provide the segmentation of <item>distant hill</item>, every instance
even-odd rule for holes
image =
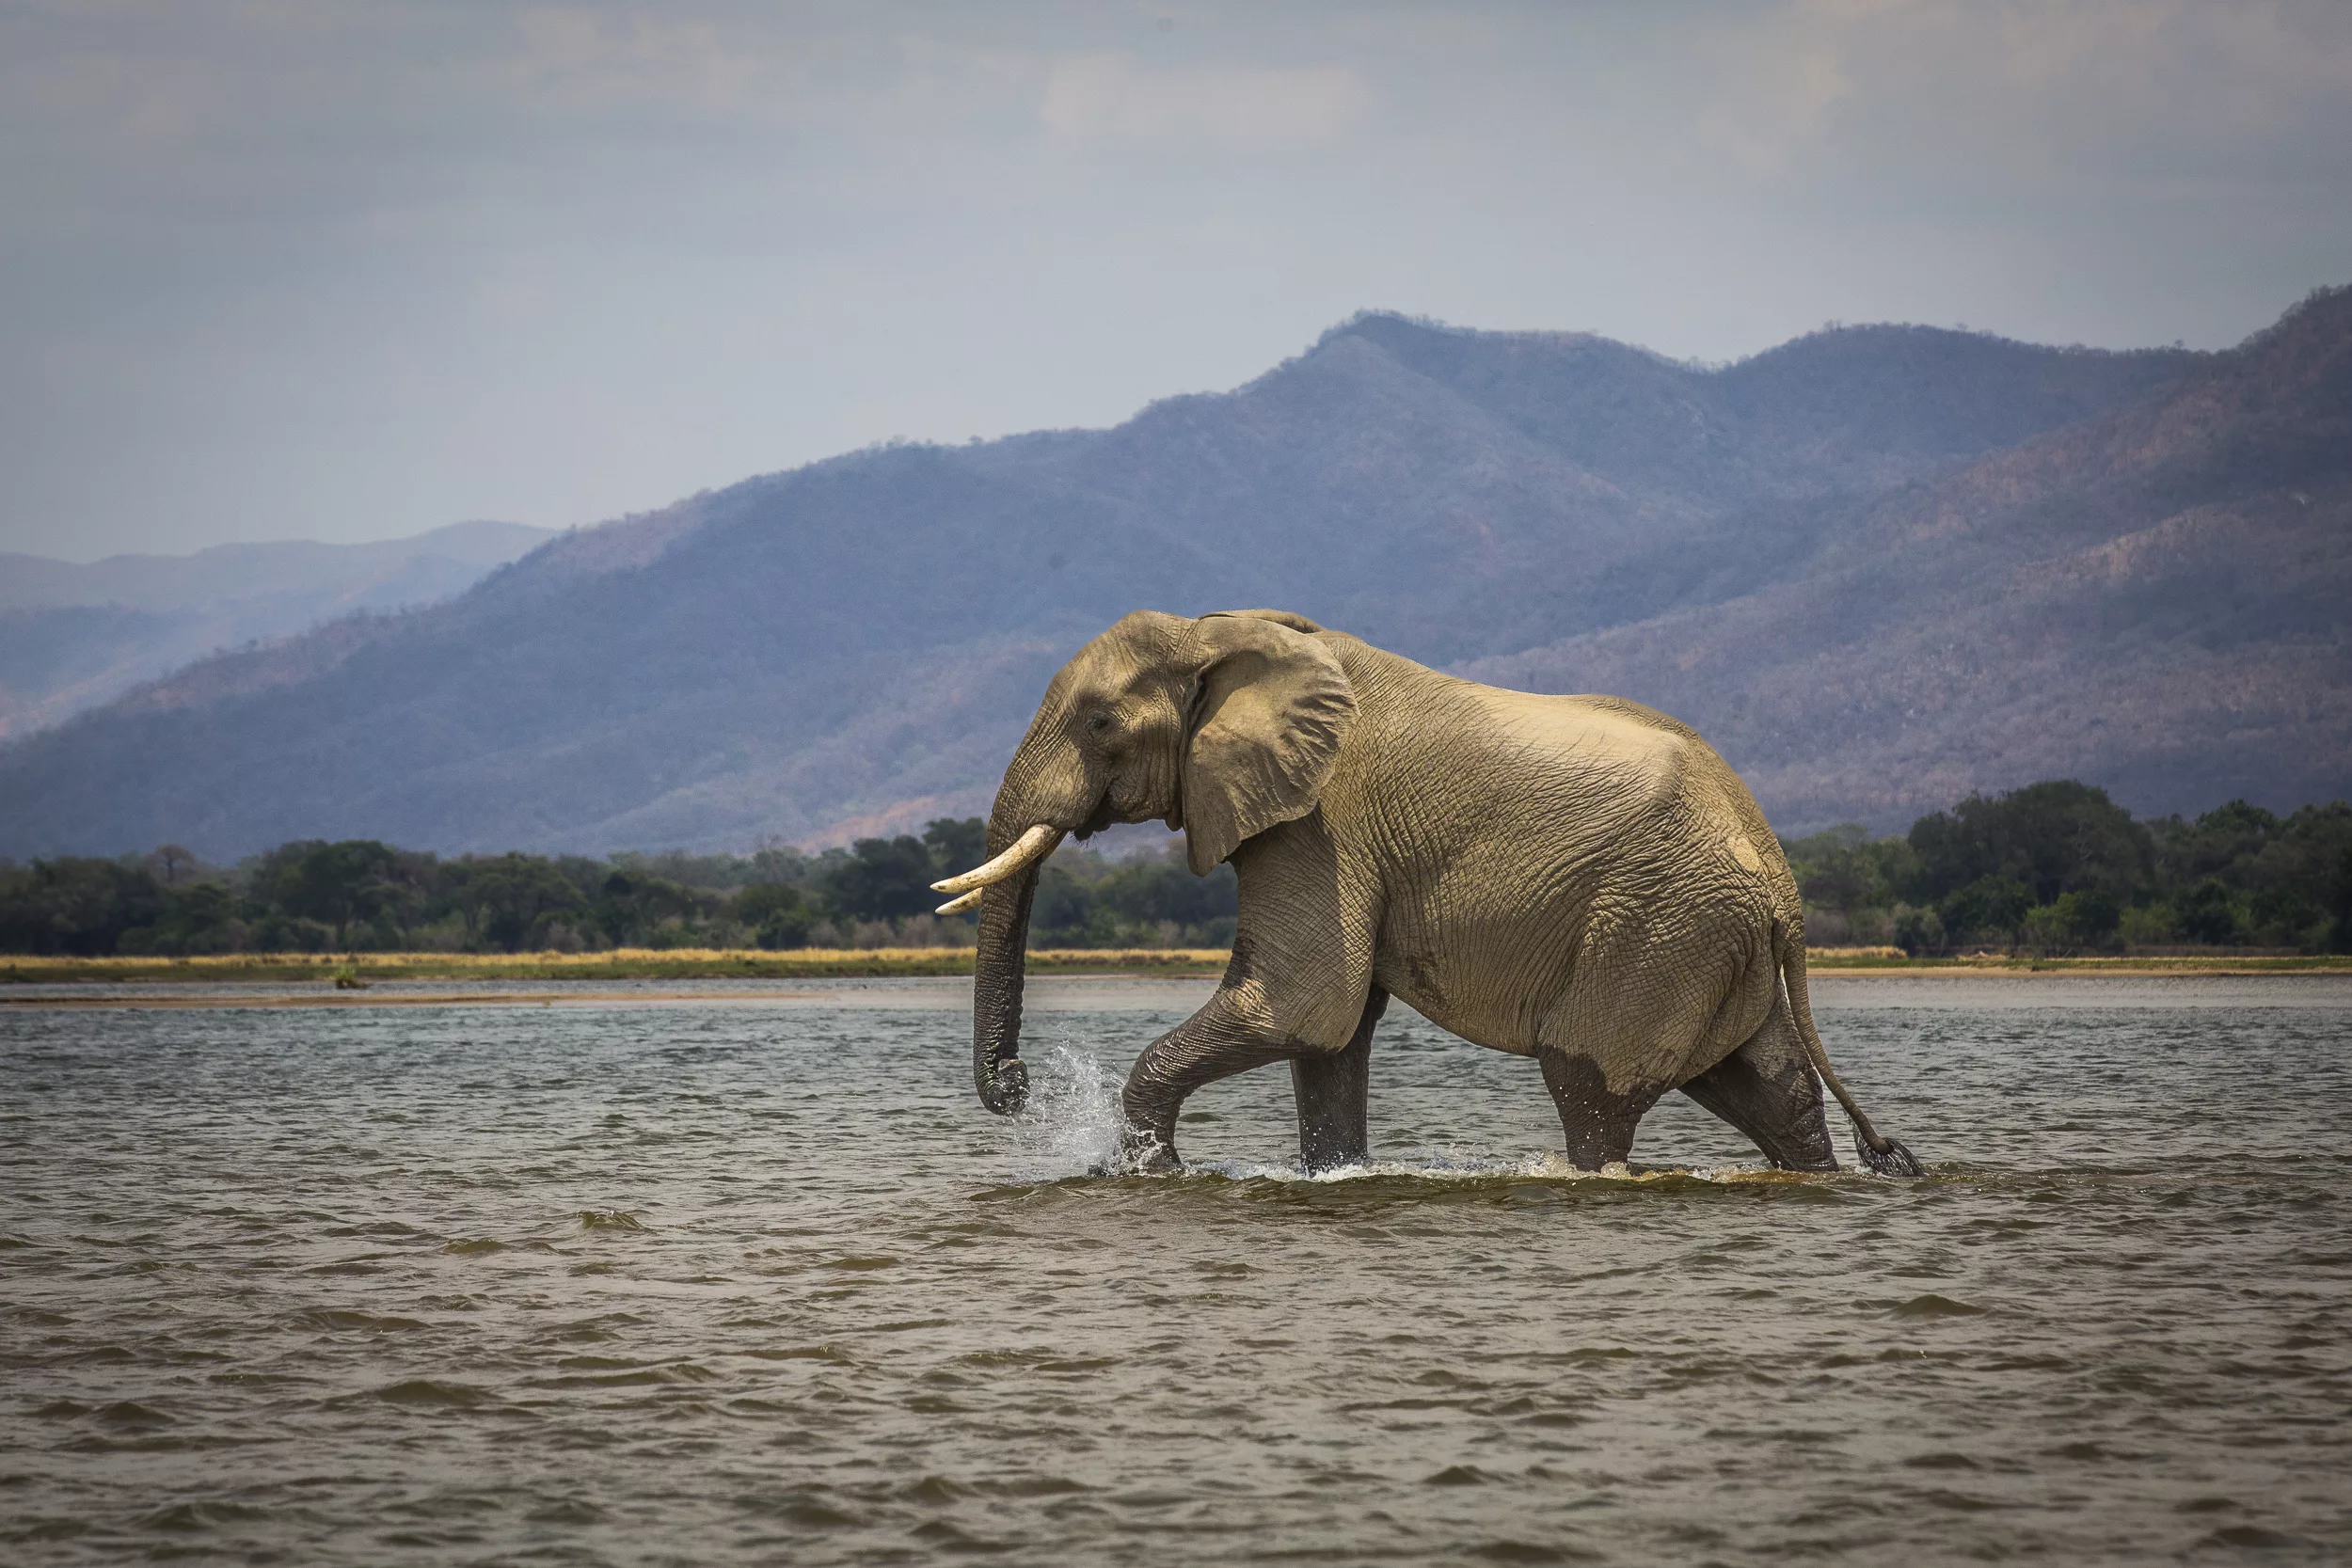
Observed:
[[[359,610],[386,610],[450,596],[551,536],[549,531],[496,521],[458,523],[408,538],[347,546],[301,541],[217,546],[187,556],[122,555],[83,564],[0,551],[0,736],[20,736],[91,707],[214,650],[279,637]]]
[[[1613,689],[1681,714],[1717,740],[1788,832],[1855,817],[1892,826],[1963,791],[2080,770],[2142,811],[2206,804],[2236,789],[2280,804],[2352,789],[2343,725],[2348,294],[2320,296],[2236,351],[2067,351],[1913,326],[1824,330],[1723,370],[1688,366],[1585,335],[1476,333],[1367,315],[1236,392],[1169,399],[1115,429],[868,451],[751,481],[552,542],[449,602],[212,658],[0,752],[0,854],[124,849],[169,837],[218,857],[298,835],[366,835],[441,848],[742,847],[764,836],[827,841],[982,809],[1046,678],[1076,644],[1127,610],[1283,605],[1431,663],[1544,689]]]
[[[2352,290],[2319,298],[2232,353],[2214,356],[2157,394],[1987,455],[1947,474],[1820,514],[1802,569],[1724,600],[1465,664],[1470,677],[1535,689],[1598,689],[1629,692],[1693,722],[1738,764],[1775,816],[1804,825],[1853,818],[1892,827],[1972,789],[2063,776],[2097,781],[2143,812],[2190,810],[2238,796],[2281,807],[2352,795]]]

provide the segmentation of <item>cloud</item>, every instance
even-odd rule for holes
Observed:
[[[1254,150],[1334,143],[1362,121],[1373,94],[1355,70],[1339,64],[1279,69],[1223,65],[1152,67],[1126,54],[1105,53],[1065,57],[1052,62],[1041,94],[1040,119],[1056,135],[1074,141],[1155,144],[1178,149],[1200,144],[1225,150]]]
[[[897,434],[942,438],[1118,419],[1159,394],[1238,384],[1361,307],[1400,308],[1481,326],[1586,328],[1709,359],[1751,352],[1830,318],[1963,321],[2056,341],[2227,343],[2352,262],[2352,7],[2340,0],[1677,0],[1645,6],[1100,0],[0,0],[0,546],[90,554],[268,535],[389,536],[467,515],[580,523]]]
[[[2176,159],[2231,162],[2250,174],[2280,156],[2301,163],[2317,121],[2341,121],[2352,103],[2352,14],[2337,0],[2213,5],[2206,0],[1796,0],[1772,11],[1725,17],[1706,30],[1704,51],[1726,90],[1700,122],[1706,142],[1756,171],[1795,173],[1826,150],[1851,163],[1915,159],[1914,171],[1973,165],[1990,179],[2046,182],[2054,172],[2093,178],[2117,172],[2116,158],[2145,171]]]

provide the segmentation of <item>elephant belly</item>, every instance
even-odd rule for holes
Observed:
[[[1479,1045],[1521,1055],[1534,1055],[1540,1042],[1544,1020],[1555,1012],[1565,991],[1569,975],[1568,949],[1555,938],[1547,922],[1531,921],[1509,927],[1455,930],[1443,943],[1418,940],[1384,941],[1375,965],[1375,981],[1444,1030]]]
[[[1670,896],[1661,896],[1647,879],[1603,879],[1597,887],[1564,887],[1500,908],[1474,898],[1438,900],[1393,912],[1384,927],[1373,972],[1377,983],[1445,1030],[1486,1047],[1525,1056],[1552,1049],[1593,1057],[1611,1076],[1661,1078],[1672,1085],[1707,1069],[1760,1024],[1777,987],[1770,907],[1761,891],[1729,878],[1718,888],[1686,873]]]

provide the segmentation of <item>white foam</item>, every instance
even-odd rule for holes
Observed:
[[[1559,1150],[1512,1156],[1444,1150],[1400,1160],[1378,1160],[1310,1173],[1295,1165],[1232,1161],[1188,1161],[1182,1175],[1240,1180],[1328,1183],[1383,1178],[1405,1178],[1437,1182],[1517,1178],[1548,1181],[1652,1182],[1677,1176],[1709,1181],[1733,1181],[1761,1178],[1776,1179],[1779,1174],[1750,1166],[1682,1167],[1635,1171],[1622,1164],[1613,1164],[1596,1172],[1573,1165]]]
[[[1009,1125],[1008,1148],[1016,1181],[1045,1182],[1118,1171],[1122,1160],[1123,1119],[1119,1085],[1090,1047],[1072,1037],[1054,1038],[1040,1054],[1024,1058],[1029,1073],[1027,1103]],[[1620,1163],[1592,1172],[1574,1165],[1557,1149],[1505,1156],[1477,1149],[1441,1149],[1399,1160],[1379,1160],[1309,1173],[1295,1164],[1233,1160],[1191,1160],[1167,1178],[1330,1183],[1378,1178],[1406,1178],[1438,1181],[1517,1178],[1553,1181],[1652,1182],[1676,1175],[1712,1182],[1782,1179],[1781,1173],[1741,1165],[1634,1171]],[[1856,1160],[1847,1168],[1863,1170]],[[1834,1123],[1833,1137],[1844,1130]]]
[[[1123,1122],[1118,1089],[1092,1051],[1065,1039],[1052,1044],[1039,1056],[1028,1059],[1028,1101],[1010,1125],[1009,1144],[1018,1180],[1051,1180],[1115,1169],[1120,1157]]]

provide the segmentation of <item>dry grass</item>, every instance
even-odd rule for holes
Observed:
[[[362,981],[411,979],[502,980],[741,979],[970,975],[975,948],[797,949],[793,950],[626,949],[591,953],[481,954],[398,953],[343,955],[251,954],[182,958],[45,958],[0,956],[0,985],[111,982],[333,982],[339,974]],[[2352,973],[2352,957],[2150,957],[2041,958],[1987,953],[1936,959],[1909,958],[1894,947],[1810,948],[1808,967],[1821,974],[2232,974]],[[1223,972],[1230,955],[1223,949],[1063,949],[1032,951],[1027,959],[1031,973],[1207,975]]]
[[[411,979],[544,979],[880,977],[971,974],[975,948],[884,948],[871,949],[735,950],[625,948],[593,953],[469,954],[429,953],[309,954],[244,954],[179,958],[135,957],[82,958],[0,957],[0,984],[128,981],[333,981],[339,974],[364,981]],[[1223,949],[1077,949],[1032,951],[1028,966],[1034,972],[1209,974],[1222,972],[1230,955]]]

